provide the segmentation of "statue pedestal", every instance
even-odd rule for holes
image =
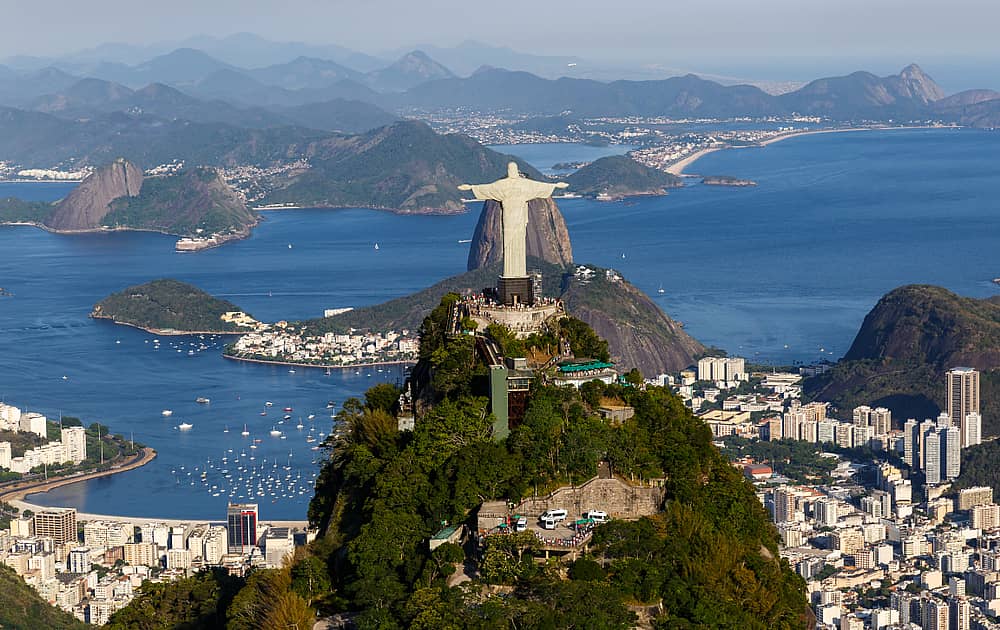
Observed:
[[[531,276],[517,277],[505,277],[501,276],[498,280],[497,291],[497,299],[503,304],[509,306],[517,304],[534,305],[534,300],[532,280]]]

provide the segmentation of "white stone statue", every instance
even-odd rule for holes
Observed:
[[[492,183],[475,185],[463,184],[457,188],[463,191],[472,191],[477,200],[497,200],[502,206],[503,262],[503,277],[508,278],[526,277],[526,228],[528,221],[528,202],[533,199],[550,197],[555,189],[568,188],[568,183],[546,183],[534,181],[520,175],[516,162],[508,162],[508,176]]]

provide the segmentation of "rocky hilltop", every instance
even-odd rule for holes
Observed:
[[[127,160],[120,158],[110,164],[99,169],[89,176],[63,200],[56,205],[54,211],[45,221],[46,226],[57,231],[86,231],[100,228],[106,215],[111,211],[111,203],[117,198],[139,196],[143,181],[142,170]]]
[[[664,195],[667,189],[683,186],[683,180],[678,176],[643,165],[626,156],[619,155],[603,157],[581,168],[570,175],[565,180],[570,186],[571,191],[588,196],[593,196],[603,199],[617,199],[628,196],[643,195]]]
[[[158,231],[181,236],[203,236],[244,237],[257,222],[257,215],[248,208],[243,197],[225,182],[215,169],[203,167],[184,170],[172,176],[147,178],[138,196],[121,197],[112,202],[112,210],[105,218],[105,224],[113,228],[141,229]]]
[[[814,398],[830,401],[845,409],[862,404],[888,406],[897,417],[933,417],[944,404],[944,372],[955,366],[975,367],[983,372],[981,383],[985,434],[996,434],[1000,428],[1000,345],[1000,300],[961,297],[943,288],[924,285],[911,285],[895,289],[883,297],[866,317],[849,351],[829,373],[805,381],[806,392]]]
[[[560,266],[565,266],[573,263],[572,248],[567,227],[556,203],[551,199],[532,199],[528,205],[529,213],[526,248],[527,255]],[[486,200],[483,205],[470,248],[467,269],[471,271],[502,261],[503,257],[502,230],[501,222],[502,214],[502,204],[492,200]]]
[[[608,341],[613,360],[626,370],[636,366],[647,377],[688,368],[705,348],[683,330],[682,325],[668,317],[646,294],[624,279],[616,271],[587,266],[578,268],[566,276],[562,295],[567,312],[589,324],[599,335]]]

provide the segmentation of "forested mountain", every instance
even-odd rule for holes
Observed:
[[[359,628],[633,628],[640,609],[659,627],[803,628],[810,617],[802,580],[777,555],[777,534],[751,486],[713,445],[710,430],[667,389],[590,383],[578,390],[534,383],[523,420],[504,439],[494,435],[484,385],[487,370],[470,335],[447,335],[455,294],[446,294],[421,325],[421,361],[413,370],[418,415],[413,431],[399,431],[395,415],[399,390],[387,383],[372,387],[362,399],[345,400],[339,417],[348,431],[324,443],[327,454],[308,513],[320,536],[286,568],[255,571],[244,581],[223,582],[218,574],[153,587],[112,618],[112,629],[162,616],[171,626],[193,628],[226,627],[299,627],[313,623],[314,615],[340,612]],[[428,540],[444,523],[476,525],[475,510],[485,501],[515,502],[546,490],[595,477],[601,462],[622,480],[658,479],[665,500],[639,520],[615,520],[595,527],[586,557],[538,562],[542,541],[532,532],[492,534],[472,556],[460,545],[445,544],[430,552]],[[549,349],[562,341],[578,356],[602,356],[602,340],[581,321],[565,317],[520,344]],[[595,408],[609,398],[631,406],[636,415],[616,426],[600,418]],[[502,347],[514,343],[511,335],[496,327],[484,333]]]
[[[465,135],[438,135],[426,124],[414,121],[403,121],[361,135],[330,139],[316,143],[310,153],[310,168],[296,175],[265,199],[270,203],[290,202],[319,207],[368,207],[420,213],[432,211],[459,212],[464,211],[458,184],[490,182],[506,170],[507,161],[515,160],[524,174],[537,178],[543,177],[525,162],[490,150]]]
[[[94,306],[91,317],[111,320],[117,323],[127,324],[148,330],[163,330],[205,332],[234,332],[242,330],[233,323],[222,321],[221,317],[225,312],[240,311],[239,307],[227,301],[216,298],[196,287],[173,279],[162,279],[126,288],[103,299]]]
[[[805,384],[806,392],[815,399],[830,401],[847,410],[862,404],[887,406],[898,419],[934,417],[945,403],[944,372],[953,367],[966,366],[982,370],[983,435],[1000,434],[1000,300],[965,298],[939,287],[923,285],[911,285],[898,288],[883,296],[866,317],[850,349],[843,359],[827,373],[807,380]]]

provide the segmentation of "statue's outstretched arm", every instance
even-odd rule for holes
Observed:
[[[555,188],[564,189],[569,187],[569,184],[565,182],[559,182],[554,184]]]
[[[469,191],[473,189],[473,186],[468,184],[463,184],[458,186],[458,190],[465,191]]]

